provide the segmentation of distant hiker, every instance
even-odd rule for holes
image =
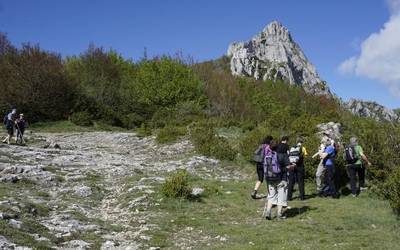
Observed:
[[[277,146],[273,141],[270,145],[269,150],[265,152],[264,170],[268,188],[268,192],[266,210],[266,219],[271,221],[272,217],[272,209],[273,205],[277,205],[277,219],[283,219],[287,218],[283,215],[283,207],[287,207],[287,171],[293,168],[295,166],[290,164],[288,157],[283,157],[281,164],[278,160]]]
[[[15,122],[16,128],[16,134],[15,143],[18,143],[18,140],[20,140],[22,144],[24,141],[23,137],[26,126],[26,121],[24,117],[24,114],[21,113],[18,119],[17,118]]]
[[[315,173],[316,179],[317,191],[319,194],[322,190],[323,186],[323,182],[325,175],[326,171],[326,167],[324,165],[324,161],[325,160],[321,159],[317,168],[316,175]],[[312,158],[314,158],[321,155],[323,153],[324,153],[326,146],[326,140],[330,140],[335,146],[335,142],[325,134],[325,136],[321,141],[318,152],[313,155]]]
[[[257,195],[258,190],[261,184],[264,180],[264,163],[265,153],[266,149],[267,151],[269,150],[269,146],[273,138],[271,135],[265,137],[262,143],[257,149],[254,154],[254,155],[253,159],[256,164],[256,170],[258,178],[258,179],[255,185],[254,190],[251,194],[251,198],[255,199],[259,198]]]
[[[292,195],[295,182],[299,183],[298,184],[299,190],[299,196],[300,200],[304,200],[305,198],[304,184],[305,170],[304,163],[304,159],[308,154],[306,149],[303,145],[303,138],[299,137],[298,137],[296,141],[296,145],[290,148],[289,155],[289,159],[290,163],[296,165],[296,166],[293,171],[289,171],[288,182],[288,201],[292,200]]]
[[[344,158],[347,164],[347,168],[350,180],[351,189],[353,197],[356,197],[358,192],[366,189],[365,186],[365,168],[362,161],[363,160],[370,166],[371,164],[366,156],[363,151],[362,147],[358,143],[358,139],[355,137],[351,137],[349,145],[345,146],[344,153]],[[359,183],[359,187],[357,191],[356,184],[356,174],[358,174]]]
[[[276,151],[278,155],[278,161],[282,164],[284,164],[284,161],[288,161],[289,150],[289,146],[288,143],[289,139],[288,136],[284,136],[281,138],[281,142],[277,145],[276,150]]]
[[[334,198],[338,198],[339,197],[335,187],[334,180],[335,167],[334,162],[336,152],[331,140],[326,138],[325,143],[325,148],[324,152],[320,155],[321,159],[323,159],[323,165],[324,165],[326,169],[325,180],[325,185],[320,193],[322,195],[326,196],[330,196]]]
[[[16,109],[12,109],[12,111],[5,116],[3,120],[3,122],[5,126],[7,131],[7,135],[3,141],[3,143],[5,143],[10,144],[10,140],[12,137],[14,133],[14,117],[16,113],[17,110]]]

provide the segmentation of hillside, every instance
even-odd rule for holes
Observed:
[[[154,141],[154,137],[142,138],[133,133],[109,132],[86,132],[82,133],[34,133],[30,139],[30,147],[2,146],[0,153],[2,165],[0,213],[0,234],[7,239],[0,238],[0,247],[27,246],[37,249],[45,249],[51,247],[78,249],[155,249],[159,247],[170,249],[271,249],[294,248],[298,249],[321,248],[326,249],[336,247],[343,249],[397,249],[399,225],[387,202],[379,199],[370,192],[363,193],[356,199],[345,195],[339,200],[315,197],[313,183],[308,184],[306,201],[293,201],[287,213],[289,218],[282,222],[269,222],[262,218],[264,200],[253,201],[248,194],[254,182],[253,166],[240,167],[236,163],[219,161],[199,155],[188,140],[183,140],[167,145],[159,145]],[[194,201],[163,197],[160,190],[163,182],[175,169],[186,169],[190,174],[190,184],[205,191]],[[274,237],[269,236],[273,231]]]

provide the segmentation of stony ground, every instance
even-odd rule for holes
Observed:
[[[22,237],[28,238],[44,246],[62,249],[88,249],[92,248],[111,249],[141,249],[158,248],[149,244],[151,233],[159,229],[158,218],[163,215],[156,212],[153,208],[159,206],[162,200],[151,199],[157,191],[156,187],[162,183],[169,172],[179,169],[187,169],[191,174],[205,179],[222,180],[241,179],[241,173],[234,171],[224,171],[219,161],[197,155],[189,141],[182,141],[167,145],[158,145],[152,137],[141,138],[132,133],[108,132],[86,132],[65,134],[45,133],[30,135],[28,146],[0,145],[0,185],[0,220],[6,227],[10,227],[9,231],[3,230],[3,234],[9,232],[9,236],[0,234],[0,249],[6,248],[31,247],[29,242],[23,245],[14,242],[10,236],[22,232]],[[190,234],[183,233],[175,239],[177,247],[186,246],[185,242],[190,241]],[[21,238],[18,242],[25,242]]]

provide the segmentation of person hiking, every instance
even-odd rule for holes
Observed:
[[[326,169],[323,163],[323,159],[320,159],[320,161],[317,168],[315,176],[316,178],[317,193],[319,193],[322,191],[323,185],[323,181],[325,176],[326,170]],[[329,137],[325,134],[325,136],[321,139],[321,143],[318,150],[312,157],[313,158],[314,158],[321,155],[325,150],[326,146],[326,140],[330,140],[333,144],[334,145],[334,140]]]
[[[253,192],[251,194],[252,199],[256,199],[260,198],[257,194],[259,188],[264,180],[264,156],[265,152],[273,139],[273,137],[269,135],[264,138],[262,143],[257,149],[255,152],[253,160],[256,162],[256,170],[258,178],[255,185]]]
[[[268,192],[265,217],[268,221],[272,219],[272,208],[275,204],[277,207],[277,219],[284,219],[286,218],[283,213],[283,207],[287,207],[287,171],[293,170],[294,165],[290,163],[288,157],[283,157],[281,164],[278,160],[278,156],[277,147],[275,142],[271,142],[270,146],[265,153],[264,170],[265,174],[265,178],[267,182]]]
[[[20,139],[21,143],[24,143],[24,141],[23,137],[26,126],[26,121],[24,117],[24,114],[21,113],[19,117],[15,120],[16,130],[16,134],[15,143],[18,143],[18,139],[19,141]]]
[[[365,154],[364,155],[363,149],[358,143],[358,139],[355,137],[351,137],[349,145],[345,147],[345,151],[344,155],[347,162],[347,169],[349,176],[352,195],[354,197],[356,197],[360,191],[365,190],[365,167],[362,161],[365,161],[369,167],[372,163],[370,162]],[[356,173],[358,175],[359,189],[356,188]]]
[[[3,143],[5,143],[10,144],[10,140],[12,137],[14,133],[14,117],[17,111],[16,109],[12,109],[12,111],[5,116],[7,117],[4,117],[4,124],[6,128],[7,132],[7,135],[3,141]]]
[[[326,169],[325,180],[325,185],[322,190],[321,189],[320,195],[326,196],[330,196],[333,198],[339,198],[339,196],[336,190],[334,182],[335,167],[334,163],[335,155],[335,149],[330,139],[326,139],[325,142],[325,148],[324,152],[320,154],[321,159],[323,159],[323,164]]]
[[[300,137],[298,137],[296,141],[296,145],[291,148],[289,152],[289,159],[290,163],[295,164],[296,166],[293,171],[290,171],[288,177],[288,201],[292,200],[292,196],[295,182],[299,183],[298,184],[299,192],[299,196],[300,200],[304,200],[305,198],[304,184],[305,170],[304,163],[304,159],[308,154],[306,149],[303,145],[304,140]]]

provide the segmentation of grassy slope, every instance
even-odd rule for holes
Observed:
[[[399,249],[400,232],[400,224],[391,211],[387,202],[374,198],[370,193],[363,193],[357,198],[347,196],[337,200],[325,198],[310,198],[305,201],[294,201],[289,204],[293,207],[288,212],[289,218],[284,221],[267,221],[261,217],[264,205],[264,200],[253,201],[250,197],[249,192],[254,183],[250,179],[232,182],[205,181],[197,180],[198,185],[207,187],[206,196],[199,202],[192,202],[167,199],[162,202],[158,211],[168,216],[163,216],[157,224],[163,225],[160,232],[155,233],[153,240],[154,245],[174,248],[174,239],[184,236],[185,230],[193,228],[185,237],[191,237],[192,241],[191,245],[198,249],[266,249]],[[312,194],[313,183],[307,184],[308,194]],[[205,239],[202,235],[211,235],[210,239]],[[221,240],[219,236],[227,238],[226,242]]]

